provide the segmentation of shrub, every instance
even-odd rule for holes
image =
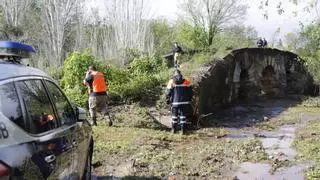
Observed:
[[[75,52],[69,55],[65,61],[64,63],[63,70],[63,76],[61,80],[61,84],[65,92],[72,101],[75,104],[79,106],[85,106],[87,101],[87,90],[85,86],[83,84],[83,79],[87,70],[90,65],[95,65],[98,69],[98,71],[102,64],[93,56],[87,51],[83,52]]]
[[[127,101],[137,101],[149,99],[154,99],[158,97],[161,93],[159,89],[164,82],[163,74],[164,76],[167,71],[167,66],[165,60],[158,56],[152,56],[150,57],[146,56],[142,56],[134,59],[129,65],[129,73],[130,71],[129,80],[125,83],[120,83],[115,86],[110,87],[111,94],[118,94],[122,100]]]
[[[132,74],[137,76],[142,75],[150,74],[153,75],[161,71],[162,70],[166,69],[167,66],[164,59],[158,56],[152,56],[150,57],[146,56],[142,56],[138,58],[136,58],[130,63],[129,67]]]
[[[162,76],[167,68],[164,60],[156,56],[151,57],[143,56],[134,59],[129,65],[129,69],[122,67],[117,67],[113,65],[107,65],[98,60],[87,51],[83,52],[75,52],[69,55],[64,64],[63,71],[63,76],[61,80],[62,87],[73,103],[79,106],[86,106],[88,97],[87,90],[82,81],[89,66],[94,64],[97,68],[97,70],[102,72],[107,76],[108,93],[111,103],[115,103],[139,101],[146,98],[149,99],[149,98],[153,99],[161,93],[157,90],[162,86],[164,80]]]

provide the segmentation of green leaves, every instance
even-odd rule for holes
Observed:
[[[75,52],[70,54],[67,58],[64,63],[63,70],[63,75],[61,80],[61,84],[65,92],[73,103],[79,106],[85,106],[87,101],[87,95],[86,90],[87,90],[86,86],[83,85],[83,80],[87,71],[89,66],[92,65],[96,66],[99,71],[100,67],[101,69],[102,63],[98,61],[95,57],[90,54],[88,50],[83,52]]]
[[[84,78],[89,66],[93,65],[97,67],[99,71],[99,67],[101,67],[102,63],[100,62],[87,51],[86,51],[82,53],[80,52],[75,52],[70,54],[67,58],[64,63],[63,72],[64,75],[61,81],[63,87],[66,87],[73,88],[80,84],[82,84],[82,81]]]
[[[130,72],[134,75],[141,75],[154,74],[160,72],[161,70],[166,68],[165,60],[162,58],[154,56],[150,57],[146,56],[142,56],[139,58],[135,58],[130,64],[129,69],[130,67]]]
[[[302,32],[301,32],[297,35],[291,33],[286,36],[286,41],[288,45],[287,49],[295,52],[306,61],[306,65],[308,70],[312,75],[316,83],[320,83],[320,74],[318,73],[320,66],[320,49],[319,51],[320,45],[320,22],[315,22],[302,29]]]
[[[197,26],[194,27],[186,23],[182,22],[175,25],[177,26],[176,28],[175,35],[180,44],[182,44],[184,47],[192,49],[204,49],[209,46],[208,45],[207,38],[207,34],[204,29]]]
[[[75,52],[69,55],[67,59],[64,61],[63,74],[61,81],[62,87],[74,104],[81,106],[86,106],[88,97],[86,86],[83,85],[83,81],[86,72],[90,65],[95,65],[98,71],[103,72],[107,78],[108,92],[111,101],[115,103],[131,101],[138,101],[147,98],[155,98],[153,97],[160,93],[155,93],[163,83],[164,79],[157,75],[163,72],[162,71],[167,69],[166,63],[161,57],[155,56],[148,56],[142,55],[138,58],[136,58],[126,67],[117,67],[113,65],[106,65],[93,56],[87,51],[82,52]]]

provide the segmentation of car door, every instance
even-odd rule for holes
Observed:
[[[27,138],[25,133],[30,131],[27,121],[24,115],[22,107],[13,80],[11,80],[7,82],[1,82],[0,89],[0,122],[2,127],[1,129],[5,128],[7,133],[0,138],[2,148],[0,148],[0,165],[2,161],[3,163],[10,167],[12,173],[10,178],[15,179],[39,179],[43,178],[40,168],[34,166],[30,163],[32,155],[33,149],[33,144],[30,139]],[[4,137],[10,140],[6,142],[2,141]],[[11,121],[11,125],[8,121]]]
[[[26,79],[17,81],[16,84],[24,111],[27,121],[26,130],[31,134],[34,140],[28,144],[31,148],[31,153],[32,155],[24,171],[24,179],[70,179],[74,176],[72,164],[72,157],[73,153],[72,148],[72,131],[62,126],[60,122],[58,121],[59,117],[52,104],[42,80],[40,79]],[[36,176],[35,175],[38,170],[40,170],[42,177]]]
[[[80,176],[83,174],[83,170],[87,159],[91,133],[90,130],[90,125],[87,121],[83,122],[77,122],[77,120],[75,112],[75,108],[72,107],[67,98],[57,85],[51,81],[45,79],[45,84],[52,99],[57,112],[57,115],[60,120],[63,127],[69,127],[73,134],[72,139],[73,144],[75,152],[73,156],[73,163],[75,172],[74,173]]]

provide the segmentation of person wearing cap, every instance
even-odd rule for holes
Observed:
[[[257,47],[262,48],[264,43],[261,37],[260,37],[258,41],[257,42]]]
[[[264,37],[263,39],[263,47],[267,47],[268,43],[266,39]]]
[[[190,108],[192,99],[192,94],[193,96],[191,82],[187,79],[184,78],[180,71],[181,70],[176,69],[173,75],[173,78],[169,80],[166,90],[166,103],[172,105],[171,112],[172,110],[172,132],[175,133],[177,128],[178,122],[178,117],[180,117],[181,130],[181,134],[183,134],[185,130],[186,126],[186,116]]]
[[[176,41],[174,44],[173,52],[174,58],[174,64],[177,69],[180,65],[181,61],[182,48],[178,45],[178,44]]]

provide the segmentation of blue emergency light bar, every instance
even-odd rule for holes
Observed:
[[[0,41],[0,56],[13,57],[25,58],[29,58],[31,55],[31,53],[35,53],[36,52],[34,48],[31,46],[27,44],[17,42],[13,41]]]

